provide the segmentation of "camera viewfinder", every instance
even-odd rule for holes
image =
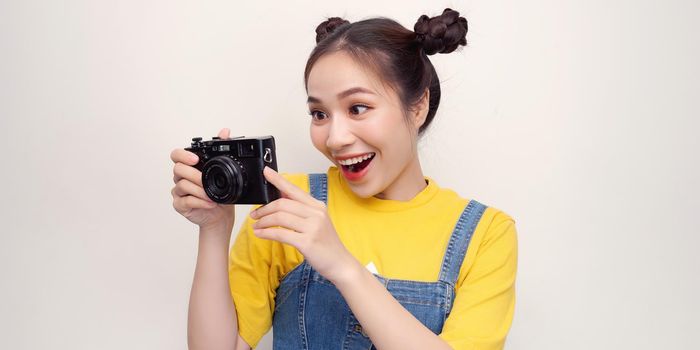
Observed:
[[[256,156],[255,149],[255,144],[253,143],[246,143],[242,142],[238,144],[238,151],[239,157],[254,157]]]

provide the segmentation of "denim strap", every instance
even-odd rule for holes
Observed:
[[[449,283],[454,286],[456,284],[462,264],[475,229],[487,207],[475,200],[470,200],[461,215],[451,235],[440,270],[439,280],[445,282]]]
[[[315,199],[320,200],[327,204],[327,175],[323,173],[314,173],[309,175],[309,179],[310,193]]]

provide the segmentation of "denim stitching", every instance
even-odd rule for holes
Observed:
[[[286,293],[282,294],[277,294],[277,298],[279,298],[279,303],[277,301],[274,309],[275,313],[281,304],[282,305],[287,299],[302,283],[300,277],[300,281],[295,283],[290,287],[286,289],[288,289]],[[280,282],[277,289],[279,292],[279,287],[283,284],[288,277],[293,275],[297,270],[301,269],[305,262],[303,261],[295,267],[280,278]]]
[[[458,273],[459,271],[458,266],[460,267],[466,255],[469,244],[474,232],[474,230],[479,220],[477,220],[478,214],[479,214],[477,209],[477,214],[470,218],[469,224],[471,224],[463,239],[465,243],[463,243],[464,249],[459,249],[457,257],[453,264],[452,276],[451,280],[456,286],[456,281],[458,277]],[[454,275],[456,271],[456,276]],[[460,263],[457,265],[455,264]]]
[[[471,213],[468,223],[471,224],[463,239],[463,249],[460,249],[459,254],[459,258],[453,262],[452,275],[451,282],[456,286],[457,278],[458,280],[460,270],[464,260],[472,237],[475,229],[479,222],[486,208],[483,204],[476,202],[476,211]]]
[[[455,249],[457,250],[446,253],[445,263],[448,265],[443,264],[444,269],[441,273],[441,278],[455,286],[459,273],[475,229],[484,213],[486,206],[472,199],[464,211],[458,223],[459,231],[455,231],[451,239],[455,239],[455,243],[448,246],[448,250]]]
[[[302,283],[295,283],[295,284],[291,286],[287,292],[283,294],[277,294],[276,302],[274,310],[276,313],[280,306],[282,306],[293,293],[301,284]]]
[[[312,196],[316,199],[322,201],[327,205],[327,178],[326,174],[318,173],[309,174],[309,178],[310,190]]]
[[[440,307],[442,309],[444,305],[440,302],[433,302],[417,299],[413,299],[405,297],[394,297],[397,301],[401,303],[417,305],[434,306]]]
[[[457,222],[450,238],[443,260],[438,281],[432,282],[391,279],[376,275],[386,289],[397,293],[396,300],[404,304],[408,304],[428,306],[438,306],[441,311],[443,326],[450,314],[456,293],[455,285],[472,236],[485,207],[476,201],[470,200]],[[283,277],[286,277],[302,265],[304,269],[300,278],[302,282],[288,281],[295,284],[289,289],[293,291],[298,288],[300,293],[299,300],[298,318],[303,349],[308,349],[310,344],[307,335],[305,315],[306,300],[310,284],[314,281],[324,284],[333,285],[329,280],[314,271],[310,265],[304,261]],[[313,197],[327,204],[327,174],[309,174],[310,191]],[[348,332],[343,343],[343,349],[347,349],[354,344],[355,335],[352,322],[348,321]],[[284,293],[284,297],[288,297],[292,292]],[[349,315],[354,318],[352,311],[348,309]],[[370,349],[374,348],[370,341]],[[474,207],[481,210],[473,211]],[[409,295],[415,290],[415,295]],[[428,295],[423,299],[421,295]]]
[[[322,186],[321,195],[322,199],[321,199],[327,206],[327,178],[326,174],[321,174],[320,178],[321,182],[321,188]]]
[[[302,345],[303,349],[308,349],[308,342],[306,333],[305,322],[305,304],[308,287],[309,276],[310,270],[310,265],[304,264],[302,279],[299,301],[298,315],[298,319],[302,341]]]
[[[468,216],[472,209],[474,205],[474,201],[470,200],[466,207],[460,216],[454,229],[452,233],[447,247],[441,268],[439,279],[446,282],[450,282],[451,280],[450,276],[452,264],[452,255],[456,245],[461,237],[463,231],[463,227]]]

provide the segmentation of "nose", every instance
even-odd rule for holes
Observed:
[[[328,137],[326,141],[326,146],[331,150],[336,151],[341,150],[346,147],[353,144],[356,138],[352,131],[348,122],[343,116],[332,118],[330,120],[330,125]]]

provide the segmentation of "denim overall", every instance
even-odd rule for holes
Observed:
[[[331,282],[318,273],[304,260],[283,278],[277,290],[273,318],[273,350],[299,349],[318,350],[341,349],[376,349],[353,314],[343,297]],[[376,277],[399,303],[435,334],[439,334],[451,310],[455,294],[455,284],[473,232],[487,206],[471,199],[462,213],[450,238],[442,263],[438,281],[430,282],[389,279],[375,274]],[[309,174],[310,190],[313,197],[327,203],[327,183],[326,174]]]

